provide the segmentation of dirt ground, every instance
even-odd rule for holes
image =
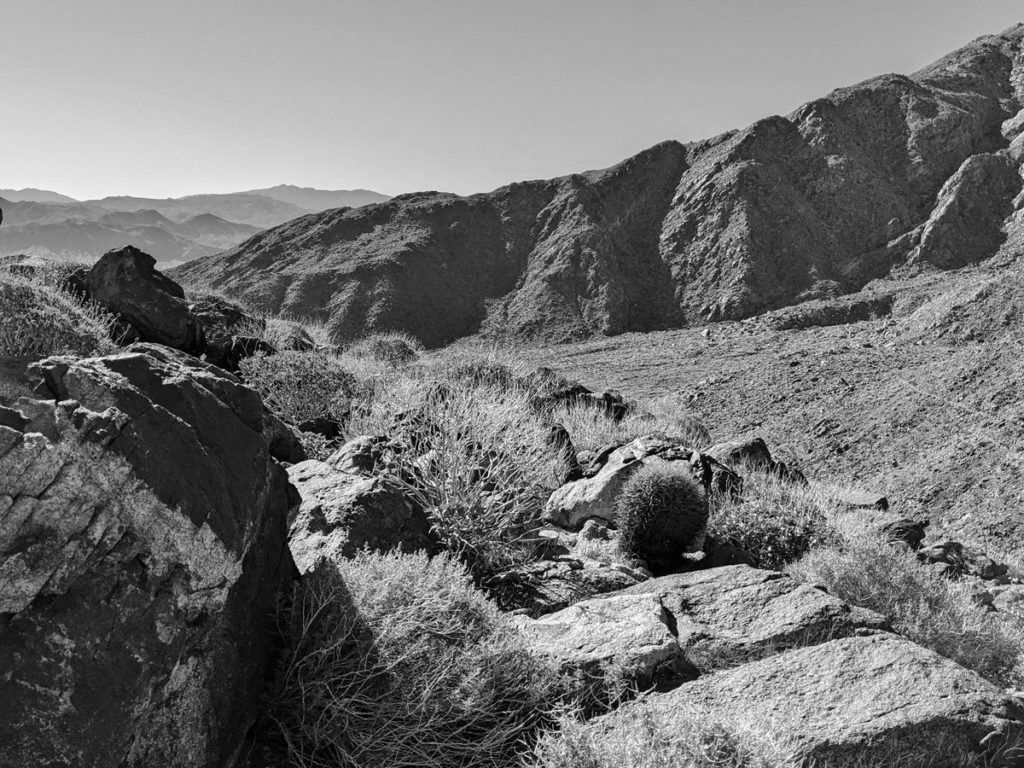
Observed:
[[[978,300],[1020,273],[973,271],[885,286],[898,294],[892,316],[829,327],[775,330],[770,317],[682,330],[617,336],[577,344],[520,349],[519,353],[531,364],[548,366],[597,390],[616,389],[637,401],[669,394],[680,395],[717,441],[760,434],[779,458],[797,463],[809,477],[845,483],[888,495],[893,513],[932,521],[929,538],[956,537],[1017,560],[1024,555],[1024,400],[1020,389],[1024,372],[1024,340],[1017,325],[990,332],[986,318],[993,311]]]

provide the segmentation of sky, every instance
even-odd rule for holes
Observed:
[[[517,181],[607,167],[664,139],[695,140],[737,128],[877,74],[913,71],[980,35],[995,33],[1024,20],[1021,0],[432,0],[0,0],[0,187],[52,189],[82,199],[118,194],[161,197],[257,188],[285,183],[323,188],[368,188],[390,195],[427,189],[472,194]]]

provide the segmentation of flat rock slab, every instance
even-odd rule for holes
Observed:
[[[801,758],[829,766],[875,766],[902,765],[905,761],[942,768],[962,768],[967,753],[993,751],[1021,734],[1024,711],[1018,702],[972,672],[903,638],[888,633],[846,638],[792,651],[698,679],[669,692],[627,706],[647,707],[670,724],[683,710],[695,708],[710,713],[728,712],[729,718],[764,732],[782,734],[792,742]],[[614,724],[615,713],[599,720],[601,728]]]
[[[588,669],[607,663],[621,665],[629,678],[643,685],[669,686],[718,669],[731,667],[791,649],[861,632],[883,631],[887,626],[883,616],[848,605],[817,588],[800,583],[784,574],[736,565],[648,580],[614,593],[589,599],[535,620],[521,619],[519,624],[538,648],[562,661],[567,668]]]

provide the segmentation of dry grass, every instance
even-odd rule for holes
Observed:
[[[618,422],[610,419],[596,408],[578,405],[560,406],[554,410],[551,418],[565,426],[578,450],[596,450],[611,444],[624,444],[642,436],[657,433],[681,439],[687,446],[699,450],[710,446],[710,437],[706,428],[692,416],[678,397],[669,395],[639,403],[637,409]]]
[[[267,405],[286,421],[295,424],[322,417],[329,417],[339,420],[345,418],[356,382],[350,373],[344,370],[334,357],[320,352],[286,352],[269,355],[258,354],[241,361],[240,374],[247,384],[257,391]]]
[[[403,490],[419,502],[427,512],[442,543],[465,560],[481,580],[496,571],[528,560],[533,554],[525,542],[538,523],[546,492],[556,486],[557,455],[547,442],[547,430],[529,407],[529,394],[515,389],[450,385],[433,391],[435,396],[417,410],[398,436],[407,446],[399,457],[402,464],[399,482]]]
[[[744,479],[744,492],[740,498],[714,498],[708,525],[708,536],[738,547],[752,556],[759,567],[776,570],[797,559],[813,548],[834,542],[839,534],[833,524],[838,508],[833,489],[823,484],[801,485],[748,466],[740,466],[736,468]]]
[[[560,677],[550,663],[530,653],[511,624],[473,587],[469,575],[455,560],[442,556],[365,553],[334,565],[323,564],[303,581],[282,621],[288,644],[269,714],[285,739],[293,765],[305,768],[402,768],[483,768],[514,765],[535,731],[551,719],[552,708],[562,693]]]
[[[786,570],[802,580],[822,585],[833,595],[852,604],[874,610],[886,616],[897,631],[909,639],[978,673],[997,685],[1019,687],[1024,681],[1024,629],[1016,619],[987,611],[974,605],[966,584],[943,577],[930,567],[919,562],[913,553],[867,534],[846,538],[841,544],[814,549]]]
[[[802,764],[791,747],[782,742],[770,727],[747,724],[730,718],[726,713],[676,712],[669,718],[646,707],[641,700],[601,720],[585,723],[566,717],[562,718],[559,730],[548,734],[539,742],[529,766],[536,768],[798,768]]]
[[[118,347],[112,340],[115,318],[95,304],[84,302],[62,286],[63,270],[56,266],[53,270],[37,269],[32,275],[19,275],[5,270],[0,272],[0,357],[43,357],[56,354],[72,354],[84,356],[95,354],[109,354],[117,351]]]

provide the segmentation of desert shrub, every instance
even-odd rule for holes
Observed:
[[[1016,621],[978,607],[972,602],[968,587],[964,583],[947,579],[928,566],[919,562],[913,553],[867,534],[857,538],[848,538],[842,544],[816,548],[786,570],[800,579],[825,586],[830,593],[852,604],[877,611],[889,619],[894,629],[913,641],[977,672],[999,686],[1019,686],[1023,680],[1024,630]]]
[[[827,545],[835,540],[837,535],[830,522],[832,506],[828,496],[816,488],[793,483],[777,475],[750,467],[740,467],[744,480],[744,492],[739,498],[722,497],[713,499],[708,525],[708,535],[718,541],[731,544],[748,553],[759,567],[776,570],[799,558],[815,546]]]
[[[565,426],[578,450],[597,450],[610,444],[624,444],[644,435],[659,434],[679,439],[688,446],[698,450],[710,446],[710,436],[707,429],[691,414],[686,406],[673,396],[641,403],[619,421],[609,418],[600,410],[589,406],[573,405],[560,405],[553,410],[552,418]]]
[[[551,662],[530,653],[511,623],[473,587],[468,573],[455,559],[442,555],[429,560],[425,555],[364,553],[336,564],[323,563],[303,580],[281,620],[288,647],[277,678],[268,714],[285,739],[295,765],[314,767],[481,767],[513,765],[539,726],[550,722],[552,708],[561,695],[561,680]]]
[[[12,357],[33,356],[42,357],[54,354],[68,353],[81,355],[114,353],[118,349],[111,339],[116,319],[93,303],[82,301],[67,290],[51,275],[21,276],[0,273],[0,356]]]
[[[520,390],[485,387],[446,386],[442,389],[425,388],[428,401],[406,418],[403,429],[410,432],[402,438],[409,447],[401,456],[404,468],[403,490],[412,496],[426,509],[441,543],[464,559],[481,581],[495,571],[529,559],[532,555],[525,541],[537,524],[546,492],[555,486],[558,457],[547,441],[548,430],[529,406],[529,395]]]
[[[559,730],[548,733],[540,740],[528,765],[538,768],[796,768],[802,764],[792,747],[779,740],[769,725],[753,726],[729,719],[725,713],[713,715],[696,711],[675,712],[669,717],[642,706],[630,705],[600,721],[588,724],[566,717],[562,719]]]
[[[653,465],[641,467],[625,482],[616,502],[616,519],[619,532],[619,545],[626,554],[646,561],[652,569],[661,570],[679,561],[682,552],[693,549],[701,543],[708,518],[708,506],[702,490],[695,485],[688,470],[681,470],[668,466]]]
[[[416,360],[423,351],[423,345],[419,340],[406,333],[400,331],[374,334],[358,341],[346,348],[345,353],[358,358],[368,358],[392,367],[398,367],[406,365]]]
[[[293,424],[324,417],[342,420],[347,413],[355,385],[353,377],[330,355],[320,352],[308,352],[286,351],[271,355],[258,354],[241,361],[239,368],[243,379],[260,394],[266,404],[284,419]]]

